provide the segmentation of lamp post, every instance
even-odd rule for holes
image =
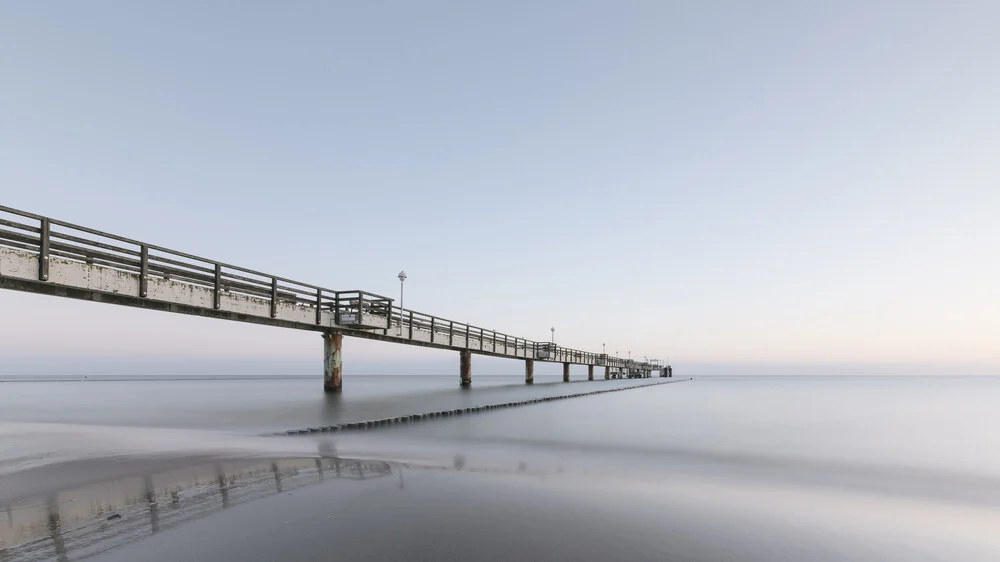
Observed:
[[[400,315],[397,335],[400,336],[402,335],[403,312],[403,292],[404,282],[407,277],[406,272],[401,270],[397,276],[400,282]]]
[[[551,343],[554,344],[554,335],[555,329],[554,327],[550,328],[552,336]]]

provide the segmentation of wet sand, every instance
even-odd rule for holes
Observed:
[[[310,559],[381,560],[866,560],[950,559],[988,560],[995,545],[977,543],[978,528],[960,529],[962,509],[948,515],[959,518],[950,527],[942,522],[914,521],[908,500],[893,508],[881,499],[874,515],[854,510],[852,524],[846,525],[835,498],[809,491],[745,485],[677,473],[656,478],[594,474],[575,468],[456,455],[447,462],[403,462],[341,457],[291,458],[198,457],[90,460],[43,467],[11,476],[40,493],[7,503],[1,535],[4,562],[36,560],[287,560]],[[915,528],[901,534],[890,519],[902,512]],[[929,524],[947,540],[923,534]]]
[[[993,412],[1000,382],[969,380],[961,388],[951,381],[735,379],[697,382],[536,403],[360,430],[267,436],[202,428],[173,428],[5,422],[0,439],[13,460],[0,475],[0,562],[48,560],[628,560],[773,561],[906,560],[1000,560],[1000,488],[986,415]],[[215,412],[219,398],[201,395],[176,417]],[[254,396],[270,396],[271,385],[233,386],[252,405]],[[61,403],[68,412],[90,402]],[[245,414],[266,416],[271,406]],[[77,415],[91,421],[92,410]]]
[[[640,487],[526,466],[474,467],[458,456],[450,466],[414,465],[362,459],[146,459],[123,462],[117,478],[70,486],[17,503],[7,514],[14,519],[14,532],[4,539],[9,545],[4,560],[133,560],[273,560],[306,559],[387,560],[504,560],[517,559],[638,560],[773,559],[788,556],[787,547],[753,540],[754,549],[731,552],[731,542],[753,539],[749,519],[728,530],[721,519],[677,506]],[[55,476],[110,468],[93,462],[67,464],[22,475],[22,481],[37,477],[51,483]]]

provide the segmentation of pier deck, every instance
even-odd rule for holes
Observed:
[[[460,384],[471,385],[471,354],[524,359],[527,384],[533,383],[533,361],[564,363],[564,380],[568,381],[570,364],[588,365],[588,379],[593,379],[594,366],[605,367],[604,378],[631,377],[670,376],[671,370],[655,361],[635,361],[533,340],[397,306],[394,299],[363,290],[336,290],[181,252],[0,205],[0,288],[171,312],[321,332],[325,351],[324,386],[329,391],[341,390],[342,336],[460,351]]]

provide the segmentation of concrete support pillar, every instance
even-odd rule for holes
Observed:
[[[460,350],[460,373],[461,379],[460,383],[462,387],[467,387],[471,386],[471,350]]]
[[[611,367],[609,366],[605,366],[604,376],[605,380],[610,380],[611,376]]]
[[[534,359],[525,359],[525,384],[533,384],[533,375]]]
[[[594,378],[594,365],[588,365],[588,380],[593,382]]]
[[[570,380],[570,363],[564,361],[563,366],[563,382],[569,382]]]
[[[327,392],[341,392],[342,388],[342,342],[343,336],[342,332],[335,331],[333,332],[327,332],[322,335],[324,343],[324,390]]]

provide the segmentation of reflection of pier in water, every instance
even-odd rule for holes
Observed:
[[[0,527],[0,561],[51,559],[63,561],[91,556],[134,541],[148,535],[260,498],[331,480],[365,480],[391,475],[394,466],[387,462],[335,458],[223,461],[203,464],[73,488],[5,507],[6,520]]]

